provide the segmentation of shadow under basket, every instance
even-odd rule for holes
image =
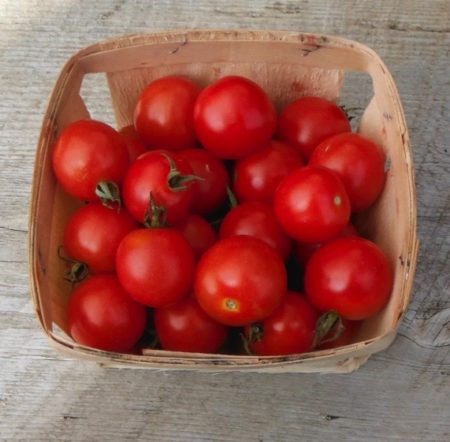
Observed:
[[[30,219],[29,256],[30,260],[31,292],[39,321],[50,340],[58,349],[72,356],[86,358],[106,365],[166,369],[192,369],[206,371],[323,372],[351,372],[365,362],[371,354],[381,351],[390,345],[410,299],[417,255],[415,186],[409,139],[402,108],[394,81],[380,58],[370,49],[358,43],[330,36],[286,32],[256,31],[194,31],[168,32],[121,37],[93,45],[75,54],[64,66],[53,91],[44,118],[36,156]],[[392,295],[388,304],[379,314],[364,323],[352,344],[339,348],[282,357],[267,357],[215,354],[192,354],[149,349],[138,355],[106,352],[76,344],[62,331],[67,330],[66,312],[71,286],[62,276],[65,268],[57,252],[61,244],[64,226],[70,216],[80,204],[64,193],[55,180],[51,164],[51,154],[57,136],[70,122],[91,117],[80,93],[83,79],[88,73],[102,75],[109,87],[117,128],[131,124],[134,108],[140,91],[152,80],[168,74],[179,74],[188,76],[203,86],[220,77],[233,74],[249,77],[261,85],[274,102],[278,110],[291,101],[305,95],[314,95],[337,101],[346,75],[355,71],[370,76],[372,88],[367,107],[362,111],[358,126],[358,132],[380,144],[386,151],[388,168],[386,185],[382,196],[372,208],[357,220],[363,235],[376,242],[388,256],[395,275]],[[369,93],[365,91],[354,91],[355,95]],[[108,104],[96,103],[100,108]]]

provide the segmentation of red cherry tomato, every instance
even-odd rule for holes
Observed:
[[[215,321],[204,312],[193,297],[189,297],[169,307],[162,309],[156,309],[154,318],[156,331],[163,349],[173,351],[212,353],[217,352],[224,343],[227,337],[228,332],[227,327]]]
[[[116,258],[116,267],[117,275],[123,287],[137,301],[151,307],[164,307],[177,302],[186,296],[191,289],[194,274],[195,260],[193,249],[180,232],[172,228],[151,228],[134,230],[123,239],[117,251]]]
[[[336,237],[328,241],[317,243],[303,243],[297,242],[295,248],[295,252],[297,257],[300,264],[306,265],[309,260],[314,253],[323,246],[327,244],[335,239],[343,237],[358,236],[358,233],[355,227],[350,223],[348,223],[343,230],[338,233]]]
[[[197,259],[217,241],[217,236],[215,231],[212,227],[206,220],[199,216],[191,213],[186,219],[186,220],[175,226],[184,236],[191,246]]]
[[[104,206],[99,203],[93,203],[82,207],[75,212],[66,225],[65,229],[63,242],[65,250],[71,258],[84,263],[88,266],[90,271],[95,273],[106,272],[112,272],[115,267],[115,257],[117,249],[122,239],[130,232],[138,227],[136,221],[124,210],[118,210],[115,208],[109,208]]]
[[[148,214],[152,214],[150,207],[150,193],[156,204],[165,210],[165,217],[169,225],[173,225],[185,218],[189,211],[193,195],[192,181],[183,182],[187,176],[192,174],[192,170],[187,162],[176,154],[167,151],[155,150],[141,155],[129,168],[125,177],[122,191],[124,204],[133,217],[142,223]]]
[[[228,159],[237,159],[249,154],[264,146],[270,139],[276,129],[276,115],[274,107],[267,95],[257,84],[247,78],[236,76],[228,76],[218,80],[207,87],[199,95],[194,108],[194,121],[196,133],[204,147],[218,157]]]
[[[354,338],[361,324],[360,321],[351,321],[344,319],[342,319],[343,330],[337,339],[330,340],[335,332],[333,329],[324,337],[321,344],[316,348],[319,350],[336,348],[344,346],[350,344]]]
[[[195,280],[195,295],[200,305],[209,316],[221,323],[234,326],[243,325],[262,319],[270,315],[280,303],[286,291],[287,281],[286,269],[279,255],[269,246],[260,240],[246,236],[235,236],[219,241],[203,255],[198,265]]]
[[[227,197],[227,187],[229,184],[229,177],[226,169],[223,163],[212,155],[211,153],[203,149],[185,149],[178,154],[187,161],[191,167],[194,175],[201,178],[193,184],[195,196],[193,200],[191,210],[197,214],[205,215],[220,207]]]
[[[245,328],[245,336],[248,342],[248,346],[252,353],[263,356],[270,356],[296,354],[307,352],[312,350],[315,336],[316,325],[319,315],[304,296],[299,293],[293,292],[288,292],[278,308],[267,318],[260,322],[250,325]]]
[[[393,281],[393,277],[389,262],[381,250],[374,243],[361,238],[351,237],[338,239],[324,246],[313,255],[307,265],[305,275],[305,287],[308,298],[320,311],[334,310],[347,320],[361,320],[371,317],[383,308],[390,297]]]
[[[282,179],[296,169],[304,165],[303,161],[297,150],[285,144],[275,140],[271,140],[267,146],[263,149],[237,161],[235,167],[234,184],[233,189],[239,201],[258,201],[271,204],[273,199],[276,188]]]
[[[349,221],[350,213],[350,203],[343,184],[335,173],[322,167],[316,166],[308,166],[295,171],[283,179],[276,191],[274,201],[275,213],[281,225],[288,234],[299,241],[307,243],[314,243],[329,240],[338,234]]]
[[[291,248],[291,241],[280,226],[271,206],[258,202],[246,202],[230,210],[225,217],[221,225],[219,235],[221,239],[238,235],[246,235],[260,239],[277,251],[284,261],[288,258]]]
[[[118,352],[127,352],[131,350],[143,334],[146,323],[146,311],[145,307],[133,301],[121,286],[115,275],[96,275],[89,278],[76,287],[71,296],[68,313],[70,334],[75,341],[81,344],[102,350]]]
[[[152,148],[162,148],[170,150],[178,150],[190,147],[196,143],[193,120],[193,114],[194,104],[200,90],[196,84],[187,78],[178,76],[167,76],[151,82],[143,91],[139,97],[134,116],[134,123],[137,131],[144,142]]]
[[[125,142],[127,147],[130,160],[132,163],[136,159],[142,154],[148,151],[148,149],[140,138],[133,125],[129,125],[120,129],[119,132],[125,140]]]
[[[98,199],[95,193],[96,185],[102,181],[112,181],[118,184],[122,181],[129,163],[129,158],[125,142],[121,136],[111,127],[98,121],[90,120],[81,120],[73,123],[65,128],[59,137],[53,152],[53,168],[58,181],[68,193],[80,199],[94,201]]]
[[[313,151],[322,141],[331,136],[345,132],[351,132],[351,127],[345,112],[335,104],[325,99],[317,97],[304,97],[295,101],[286,107],[281,114],[278,121],[277,135],[282,140],[298,149],[302,154],[305,159],[309,158]]]
[[[358,212],[366,209],[374,203],[383,190],[385,179],[385,155],[381,147],[369,140],[357,134],[349,133],[345,133],[327,139],[318,146],[313,153],[308,164],[324,166],[336,172],[342,180],[348,194],[353,212]]]

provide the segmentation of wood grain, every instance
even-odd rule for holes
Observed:
[[[450,185],[449,126],[450,110],[449,87],[450,9],[448,1],[300,1],[224,1],[202,0],[181,2],[164,0],[155,2],[125,0],[74,1],[0,0],[0,191],[2,204],[0,223],[0,440],[68,441],[103,440],[201,440],[218,441],[371,440],[446,441],[450,439],[450,375]],[[36,322],[29,298],[26,255],[27,215],[35,146],[47,97],[63,63],[72,53],[86,45],[114,35],[184,27],[265,28],[331,33],[355,39],[373,47],[384,59],[397,82],[409,126],[415,158],[421,246],[413,300],[400,329],[400,335],[389,349],[371,358],[365,366],[351,375],[318,376],[314,375],[208,374],[107,369],[83,362],[70,360],[53,353]],[[349,83],[345,98],[349,106],[367,99],[353,94]],[[105,114],[103,107],[90,111]]]

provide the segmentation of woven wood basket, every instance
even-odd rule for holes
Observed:
[[[285,32],[255,31],[175,31],[122,37],[93,45],[80,51],[68,60],[57,80],[46,111],[37,148],[30,216],[29,256],[32,296],[39,321],[50,340],[59,350],[72,356],[90,359],[106,365],[164,369],[192,369],[205,371],[244,370],[272,372],[349,372],[355,370],[374,353],[383,350],[391,344],[410,299],[417,254],[415,185],[408,133],[402,108],[395,84],[386,67],[374,51],[358,43],[330,36]],[[73,342],[63,331],[67,329],[66,310],[71,286],[62,277],[64,266],[57,253],[66,221],[79,204],[62,191],[55,179],[51,166],[51,154],[56,138],[65,126],[78,119],[91,117],[80,94],[84,75],[94,73],[106,74],[118,129],[131,123],[133,111],[139,93],[151,80],[169,74],[184,74],[204,85],[224,75],[239,74],[253,79],[265,89],[278,108],[303,95],[316,95],[337,101],[345,76],[350,72],[368,73],[372,79],[373,95],[359,122],[358,131],[382,145],[390,161],[384,193],[375,206],[359,220],[365,234],[379,245],[388,256],[395,273],[393,293],[388,305],[375,317],[364,323],[354,343],[340,348],[284,357],[193,354],[147,349],[140,355],[110,353],[86,347]]]

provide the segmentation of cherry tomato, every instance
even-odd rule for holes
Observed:
[[[197,259],[216,242],[217,238],[216,232],[208,222],[200,216],[193,214],[191,214],[181,223],[175,226],[184,236],[191,246]]]
[[[233,189],[239,201],[258,201],[268,203],[272,203],[275,191],[278,185],[282,179],[296,169],[304,165],[303,160],[297,150],[281,142],[272,139],[265,148],[237,161],[235,167],[234,184]]]
[[[336,332],[333,329],[325,336],[321,344],[316,348],[319,350],[336,348],[344,346],[350,344],[354,338],[361,324],[360,321],[350,321],[342,318],[342,324],[343,330],[337,339],[333,339],[333,334]]]
[[[136,159],[142,154],[149,150],[148,149],[140,138],[133,125],[129,125],[120,129],[119,132],[125,140],[130,160],[132,163]]]
[[[385,179],[385,155],[381,147],[369,140],[357,134],[349,133],[345,133],[327,139],[318,146],[313,153],[308,164],[324,166],[336,172],[342,180],[348,194],[353,212],[358,212],[368,208],[374,203],[383,190]]]
[[[203,255],[199,262],[195,278],[195,295],[200,305],[209,316],[221,323],[234,326],[243,325],[262,319],[270,315],[280,303],[287,287],[287,275],[283,262],[277,253],[269,246],[259,239],[246,236],[234,236],[219,241]]]
[[[99,203],[92,203],[78,209],[69,220],[65,227],[63,243],[65,250],[71,258],[84,263],[88,266],[90,271],[95,273],[106,272],[112,272],[115,267],[115,257],[117,249],[122,239],[130,232],[138,227],[136,221],[124,210],[119,210],[116,208],[109,208],[104,206]]]
[[[257,84],[247,78],[236,76],[228,76],[220,79],[210,85],[201,92],[196,102],[194,110],[194,121],[196,133],[204,147],[218,157],[228,159],[237,159],[249,154],[264,146],[270,139],[276,129],[276,115],[274,107],[267,95]]]
[[[154,316],[156,331],[163,349],[173,351],[212,353],[217,352],[224,343],[227,337],[228,331],[227,327],[217,322],[211,318],[201,309],[194,297],[189,297],[169,307],[162,309],[157,309]]]
[[[151,82],[143,91],[139,97],[134,116],[134,123],[137,131],[144,142],[152,148],[162,148],[170,150],[178,150],[190,147],[195,144],[196,138],[194,130],[193,115],[194,104],[200,90],[196,84],[187,78],[179,76],[167,76]]]
[[[308,166],[297,170],[285,177],[278,187],[275,194],[274,205],[276,215],[281,225],[290,236],[301,242],[312,243],[329,240],[338,234],[349,221],[350,213],[350,203],[343,184],[335,173],[325,168],[318,166]]]
[[[161,206],[165,213],[165,218],[168,224],[172,225],[184,219],[188,214],[193,195],[192,181],[190,177],[192,170],[187,162],[174,153],[160,150],[154,150],[141,155],[129,168],[125,177],[122,189],[124,204],[133,217],[142,223],[150,215],[154,215],[150,202],[150,193],[156,206]]]
[[[117,275],[123,287],[137,301],[151,307],[164,307],[177,302],[186,296],[191,289],[194,274],[195,260],[193,249],[180,232],[172,228],[151,228],[134,230],[125,237],[120,244],[116,256],[116,267]]]
[[[271,206],[258,202],[246,202],[234,208],[228,212],[221,225],[219,235],[221,239],[238,235],[246,235],[260,239],[273,248],[285,261],[289,255],[291,248],[291,241],[280,226]]]
[[[312,350],[315,336],[316,325],[319,315],[306,298],[299,293],[295,292],[287,292],[278,308],[267,318],[260,322],[250,325],[245,328],[245,336],[248,342],[248,346],[252,353],[263,356],[270,356],[296,354],[307,352]]]
[[[227,187],[229,184],[229,177],[226,169],[223,163],[212,155],[211,153],[203,149],[185,149],[178,154],[187,161],[191,167],[194,175],[201,178],[193,184],[195,196],[192,203],[192,211],[201,215],[205,215],[220,207],[227,197]]]
[[[335,237],[330,240],[324,242],[316,243],[303,243],[297,242],[295,248],[295,252],[297,257],[300,264],[306,265],[309,260],[314,253],[323,246],[327,244],[335,239],[342,237],[358,236],[358,233],[355,227],[349,222]]]
[[[79,120],[67,126],[58,138],[53,153],[53,168],[58,181],[68,193],[80,199],[94,201],[98,199],[95,193],[96,185],[102,181],[112,181],[118,184],[122,181],[129,163],[129,158],[125,142],[121,136],[111,127],[98,121],[90,120]]]
[[[278,120],[277,134],[280,139],[297,148],[302,154],[305,159],[309,158],[313,151],[322,141],[331,136],[345,132],[351,132],[351,127],[345,112],[335,104],[325,99],[317,97],[304,97],[295,101],[286,107],[281,114]]]
[[[71,296],[68,313],[70,334],[74,340],[80,344],[107,351],[122,352],[127,352],[132,349],[144,332],[146,321],[146,311],[145,307],[133,301],[121,286],[115,275],[96,275],[89,278],[76,287]]]
[[[357,237],[351,237],[338,239],[320,248],[311,258],[306,268],[305,277],[305,285],[306,293],[311,302],[321,311],[334,310],[347,320],[362,320],[372,316],[382,309],[390,297],[393,281],[393,276],[388,260],[381,250],[373,242]]]

